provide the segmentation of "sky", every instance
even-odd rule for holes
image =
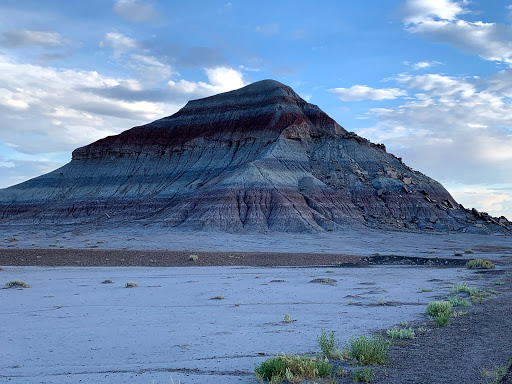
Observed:
[[[402,158],[407,165],[441,182],[459,203],[498,216],[512,216],[512,0],[456,0],[268,1],[227,1],[99,0],[77,1],[1,0],[0,8],[0,189],[53,170],[69,162],[74,149],[104,137],[175,113],[189,100],[235,89],[258,80],[274,79],[292,87],[305,100],[317,105],[346,129],[378,143],[384,143],[388,151]]]

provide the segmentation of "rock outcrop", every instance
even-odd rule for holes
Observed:
[[[53,172],[0,191],[0,223],[76,223],[87,222],[129,225],[135,222],[150,223],[197,230],[250,231],[328,231],[361,225],[390,229],[445,230],[466,230],[503,229],[511,225],[505,218],[499,219],[463,209],[439,183],[405,165],[402,160],[386,152],[384,145],[371,142],[345,130],[316,106],[305,102],[290,88],[276,81],[264,80],[237,90],[190,102],[174,115],[126,131],[75,150],[70,163]]]

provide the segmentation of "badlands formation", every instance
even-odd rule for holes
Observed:
[[[504,217],[494,218],[474,210],[466,209],[456,202],[441,184],[404,164],[401,159],[387,152],[383,144],[376,144],[347,131],[316,106],[301,99],[291,88],[273,80],[263,80],[237,90],[189,102],[176,114],[98,141],[75,150],[71,162],[55,171],[0,191],[0,224],[65,224],[82,223],[127,226],[138,224],[155,224],[171,228],[236,232],[307,232],[330,231],[362,227],[427,231],[491,232],[511,230],[511,224]]]

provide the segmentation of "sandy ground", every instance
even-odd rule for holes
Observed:
[[[415,256],[426,256],[453,257],[454,253],[470,249],[480,253],[498,253],[505,258],[512,256],[512,236],[496,235],[486,235],[455,233],[424,233],[379,231],[364,228],[317,234],[289,234],[275,233],[257,234],[202,232],[185,232],[156,227],[134,227],[130,229],[74,225],[61,227],[25,226],[0,226],[0,248],[39,249],[106,249],[129,250],[152,250],[224,252],[318,253],[368,256],[376,253]]]
[[[23,383],[113,383],[170,383],[169,376],[184,383],[257,383],[253,375],[254,364],[276,354],[318,352],[316,337],[322,329],[333,330],[344,343],[352,336],[388,327],[403,321],[421,320],[428,301],[445,297],[453,284],[471,280],[473,285],[481,284],[482,280],[472,279],[472,272],[464,269],[399,266],[375,266],[366,268],[339,268],[328,272],[323,268],[198,267],[191,268],[7,267],[0,274],[2,281],[21,279],[32,285],[29,289],[0,289],[0,313],[2,349],[0,353],[0,379]],[[337,280],[335,285],[309,283],[312,279],[325,277]],[[124,288],[127,281],[137,282],[138,288]],[[293,322],[284,323],[284,314],[289,314]],[[113,279],[113,284],[101,284],[104,279]],[[210,299],[219,295],[224,296],[222,300]],[[433,292],[421,292],[423,287]]]
[[[407,321],[418,326],[427,321],[424,312],[427,302],[445,298],[454,284],[462,282],[504,291],[488,300],[494,311],[473,306],[465,319],[457,319],[449,331],[436,329],[392,350],[392,363],[378,371],[377,382],[412,383],[444,383],[452,375],[458,383],[489,382],[480,372],[507,362],[507,343],[492,343],[497,336],[512,341],[510,311],[512,300],[510,271],[512,252],[512,238],[501,235],[429,234],[348,230],[341,232],[314,235],[190,233],[143,227],[130,230],[78,227],[47,228],[0,227],[0,286],[13,279],[26,280],[31,289],[0,289],[0,382],[30,383],[170,383],[170,378],[183,383],[256,383],[253,373],[254,365],[278,353],[318,353],[316,338],[321,329],[332,330],[345,343],[351,336],[371,333]],[[469,271],[461,267],[467,260],[478,257],[494,260],[498,273],[508,273],[507,278]],[[432,356],[451,369],[447,374],[427,379],[436,363]],[[472,339],[482,344],[472,358],[460,359],[456,354],[475,349]],[[334,285],[310,283],[314,278],[330,278],[338,280]],[[473,338],[457,337],[459,326],[470,331]],[[452,348],[448,354],[439,353],[445,339]],[[124,288],[127,281],[137,282],[138,288]],[[475,366],[468,377],[464,363]],[[344,377],[338,383],[351,383],[350,377]],[[198,255],[198,261],[189,261],[190,254]],[[295,321],[283,322],[286,313]],[[218,295],[225,296],[221,301],[210,298]],[[106,279],[114,280],[112,284],[101,284]],[[498,279],[506,284],[493,286]],[[491,323],[485,313],[493,313]],[[419,366],[430,367],[418,371]]]

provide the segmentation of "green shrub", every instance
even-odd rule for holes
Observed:
[[[411,327],[407,328],[401,328],[397,326],[394,327],[386,330],[387,336],[393,339],[412,339],[415,337],[415,333],[413,329]]]
[[[373,380],[375,375],[374,374],[373,369],[370,367],[365,367],[359,368],[359,367],[354,369],[352,373],[352,377],[353,383],[358,383],[360,382],[369,383]]]
[[[451,290],[451,293],[467,293],[471,296],[478,296],[480,293],[479,289],[474,287],[470,287],[466,285],[468,284],[462,284],[454,286]]]
[[[432,317],[437,317],[447,312],[451,312],[451,305],[449,301],[433,301],[428,304],[426,310],[427,315],[431,316]]]
[[[284,354],[268,359],[255,367],[255,375],[261,381],[266,380],[272,384],[278,384],[287,381],[291,383],[299,383],[305,380],[312,379],[316,379],[330,376],[332,368],[327,359],[316,359],[309,356],[286,355]]]
[[[492,262],[488,260],[478,259],[474,259],[469,261],[465,265],[467,269],[493,269],[496,267],[495,266]]]
[[[426,309],[426,313],[434,320],[437,326],[445,326],[449,325],[451,316],[451,305],[449,301],[433,301],[428,304]]]
[[[317,341],[321,350],[323,355],[328,358],[340,358],[339,344],[339,340],[335,338],[334,332],[327,333],[323,328],[320,335],[321,336],[317,336]]]
[[[188,260],[191,261],[198,261],[198,255],[193,254],[191,255],[190,255]]]
[[[464,250],[464,253],[467,254],[473,254],[475,253],[474,250],[470,249],[468,249]]]
[[[370,338],[363,336],[357,337],[353,337],[347,345],[348,354],[362,364],[373,364],[371,365],[383,364],[387,361],[387,357],[391,342],[384,339],[382,335],[378,335]]]
[[[8,288],[29,288],[30,286],[25,282],[21,280],[14,280],[6,283],[5,287]]]
[[[460,307],[458,306],[466,307],[470,305],[470,304],[467,300],[454,296],[449,296],[448,299],[449,302],[452,307]]]

